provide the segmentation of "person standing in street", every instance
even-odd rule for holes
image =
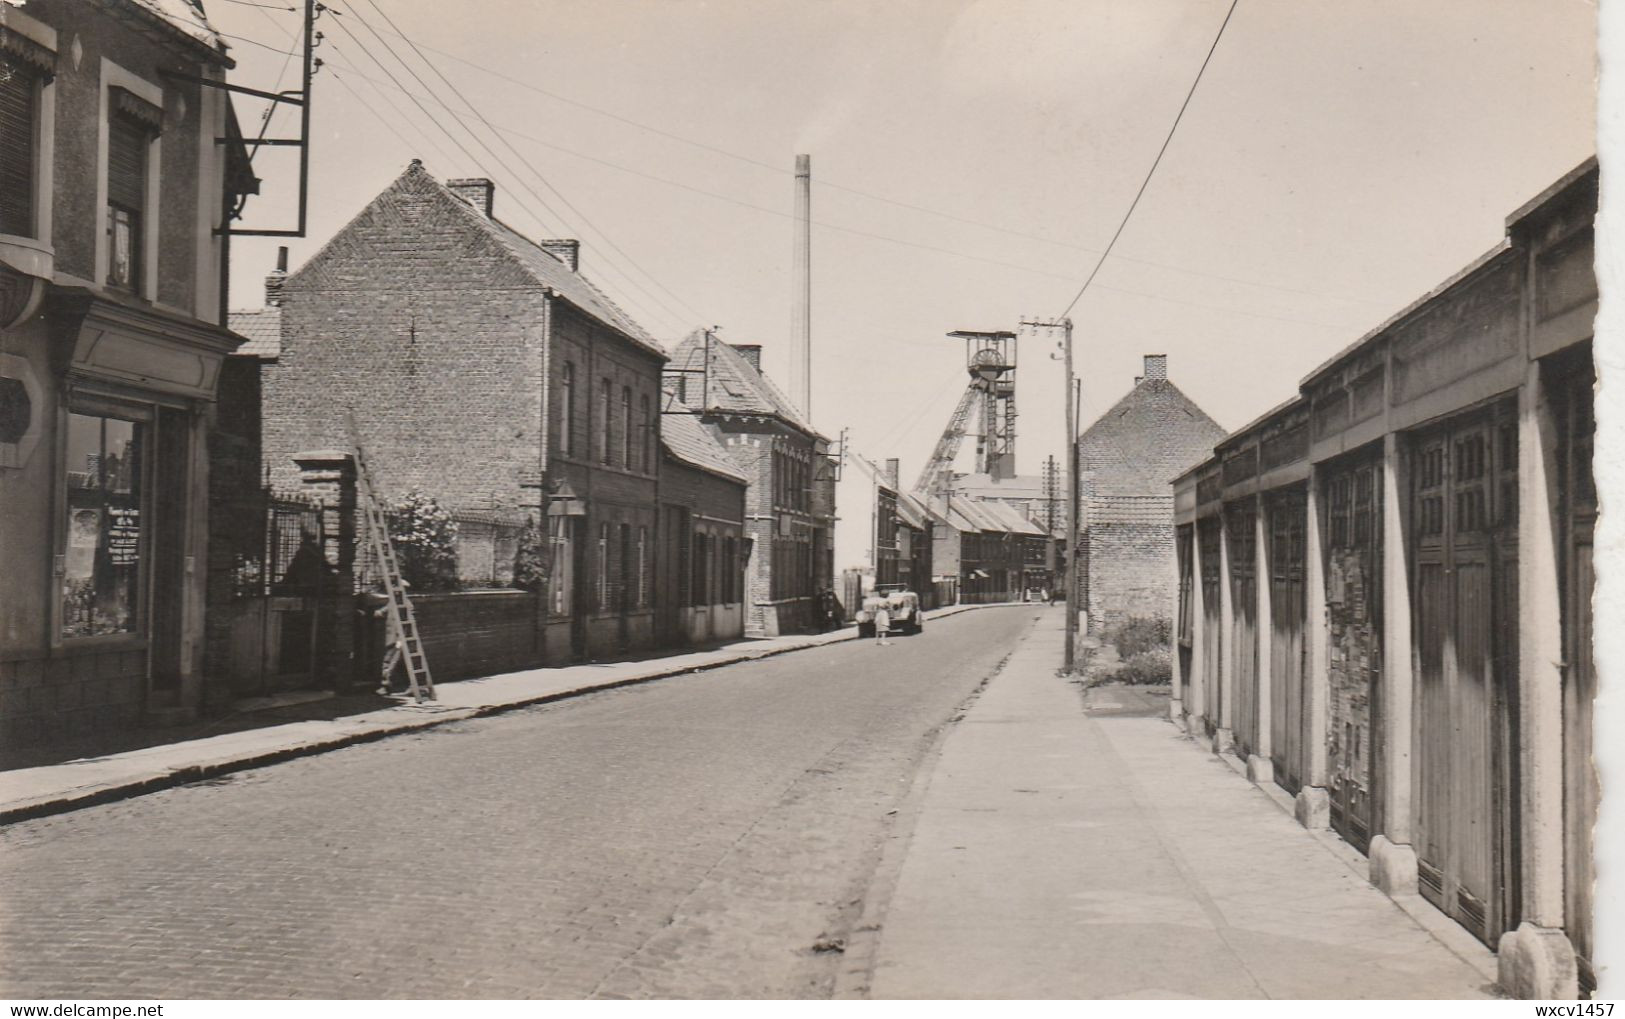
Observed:
[[[877,645],[889,647],[890,643],[887,639],[890,623],[890,617],[887,606],[883,603],[876,607],[874,615],[874,624],[877,641]]]

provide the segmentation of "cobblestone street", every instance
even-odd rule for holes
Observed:
[[[885,647],[850,642],[455,725],[10,827],[0,834],[0,881],[8,891],[0,943],[0,995],[11,997],[823,997],[831,993],[840,955],[813,945],[850,937],[893,817],[936,732],[1007,655],[1036,614],[1025,607],[968,612]]]

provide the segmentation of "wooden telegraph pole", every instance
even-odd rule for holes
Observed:
[[[1066,612],[1063,669],[1068,674],[1075,669],[1078,613],[1078,576],[1076,567],[1078,538],[1078,513],[1080,497],[1077,438],[1077,419],[1080,399],[1075,383],[1073,366],[1072,321],[1068,317],[1050,320],[1022,319],[1022,327],[1051,329],[1060,327],[1063,331],[1064,363],[1064,392],[1066,404],[1066,440],[1063,446],[1069,461],[1067,465],[1069,483],[1065,558]]]

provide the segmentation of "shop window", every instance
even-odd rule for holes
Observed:
[[[0,234],[36,237],[36,222],[34,214],[38,166],[37,145],[40,77],[35,68],[19,60],[0,55]]]
[[[67,436],[66,515],[66,546],[62,567],[61,637],[65,639],[136,633],[140,628],[140,574],[147,543],[144,528],[141,481],[146,427],[142,422],[92,414],[70,413]]]

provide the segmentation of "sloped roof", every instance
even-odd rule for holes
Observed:
[[[218,61],[231,64],[222,51],[223,40],[207,19],[200,0],[126,0],[129,4],[167,26],[169,30],[207,48]]]
[[[732,460],[695,415],[682,413],[664,414],[661,419],[661,442],[666,451],[675,458],[688,464],[738,481],[742,484],[748,483],[749,479]]]
[[[274,360],[280,355],[281,343],[281,307],[268,306],[258,309],[230,311],[228,315],[228,328],[247,340],[235,351],[235,355],[265,360]]]
[[[974,503],[978,509],[983,510],[987,515],[1003,524],[1005,529],[1013,533],[1042,536],[1046,533],[1043,529],[1034,525],[1013,508],[1004,503],[993,500],[985,500]]]
[[[924,504],[909,493],[899,491],[896,503],[898,516],[911,527],[918,529],[924,529],[929,518],[929,512]]]
[[[1096,494],[1167,494],[1170,479],[1212,454],[1213,446],[1225,436],[1226,432],[1170,381],[1149,378],[1138,384],[1089,426],[1079,440],[1080,473]]]
[[[677,344],[671,355],[671,368],[695,370],[707,369],[706,350],[709,345],[710,359],[703,392],[695,390],[700,376],[689,376],[687,404],[699,409],[775,416],[811,435],[821,437],[789,398],[766,376],[729,344],[713,337],[707,345],[705,329],[696,330]]]
[[[985,510],[986,504],[973,500],[956,500],[951,508],[960,514],[978,530],[997,532],[1003,532],[1009,529],[1007,525]]]

